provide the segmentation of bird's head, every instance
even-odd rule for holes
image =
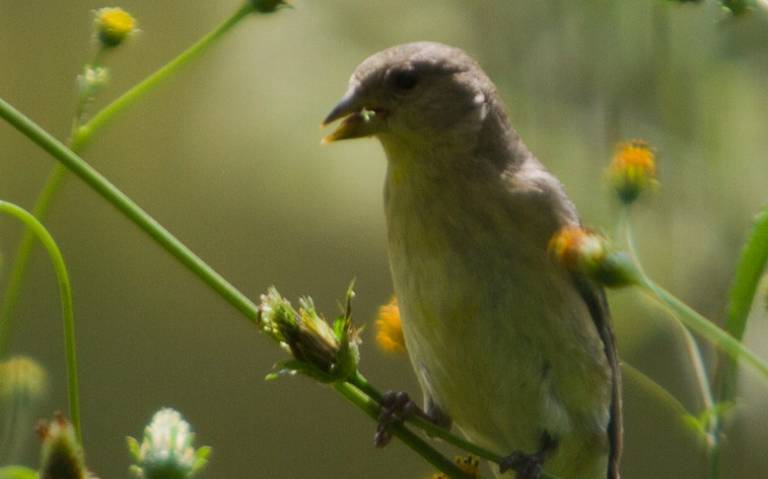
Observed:
[[[429,147],[437,143],[449,143],[466,139],[466,135],[476,133],[489,109],[489,97],[496,95],[494,87],[475,61],[461,50],[438,43],[420,42],[395,46],[370,56],[357,67],[350,80],[347,92],[324,120],[323,125],[342,120],[337,129],[323,139],[324,143],[345,139],[376,136],[386,145],[391,142],[417,147],[422,143]]]

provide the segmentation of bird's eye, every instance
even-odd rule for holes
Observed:
[[[393,72],[390,81],[393,88],[400,92],[406,92],[411,90],[418,84],[419,78],[415,72],[411,70],[402,70]]]

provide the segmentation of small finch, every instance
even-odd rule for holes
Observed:
[[[324,121],[344,120],[323,142],[371,136],[382,142],[388,165],[384,191],[390,264],[401,316],[406,347],[424,395],[427,413],[450,418],[468,439],[507,458],[498,470],[499,478],[509,469],[519,479],[534,479],[544,471],[566,479],[617,479],[621,440],[620,376],[604,291],[586,278],[555,261],[548,249],[551,236],[564,227],[580,225],[578,215],[559,181],[541,165],[512,128],[496,88],[477,63],[463,51],[437,43],[421,42],[396,46],[370,56],[355,69],[343,98]]]

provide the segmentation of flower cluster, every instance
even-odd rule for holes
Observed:
[[[297,312],[287,300],[283,298],[275,288],[270,288],[266,294],[262,296],[257,320],[262,330],[292,354],[293,360],[281,362],[279,371],[266,376],[269,380],[288,374],[300,372],[323,382],[333,382],[350,378],[356,373],[359,360],[358,345],[360,341],[358,331],[351,323],[351,300],[354,294],[351,289],[348,290],[345,313],[330,324],[318,314],[311,299],[307,297],[300,299],[300,307]]]
[[[211,451],[210,447],[193,448],[194,436],[189,425],[178,412],[170,408],[164,408],[155,413],[149,426],[145,428],[143,440],[140,444],[137,440],[131,437],[127,438],[129,450],[137,464],[131,466],[131,471],[138,477],[142,479],[182,479],[189,478],[205,466]]]

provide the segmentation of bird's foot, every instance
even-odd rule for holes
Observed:
[[[503,473],[509,470],[514,470],[516,473],[516,479],[540,479],[543,469],[544,458],[542,453],[538,452],[533,454],[526,454],[520,451],[515,451],[504,458],[499,464],[500,472]]]
[[[544,433],[541,438],[541,444],[539,450],[532,454],[528,454],[521,451],[515,451],[503,459],[499,464],[500,472],[503,473],[509,470],[516,471],[516,479],[540,479],[543,471],[543,466],[546,455],[557,447],[557,441],[547,433]]]
[[[401,424],[409,417],[419,410],[418,406],[412,401],[407,393],[402,391],[387,391],[383,396],[381,403],[381,411],[378,418],[378,424],[374,439],[374,443],[376,447],[384,447],[390,442],[392,435],[388,427],[393,424]]]

